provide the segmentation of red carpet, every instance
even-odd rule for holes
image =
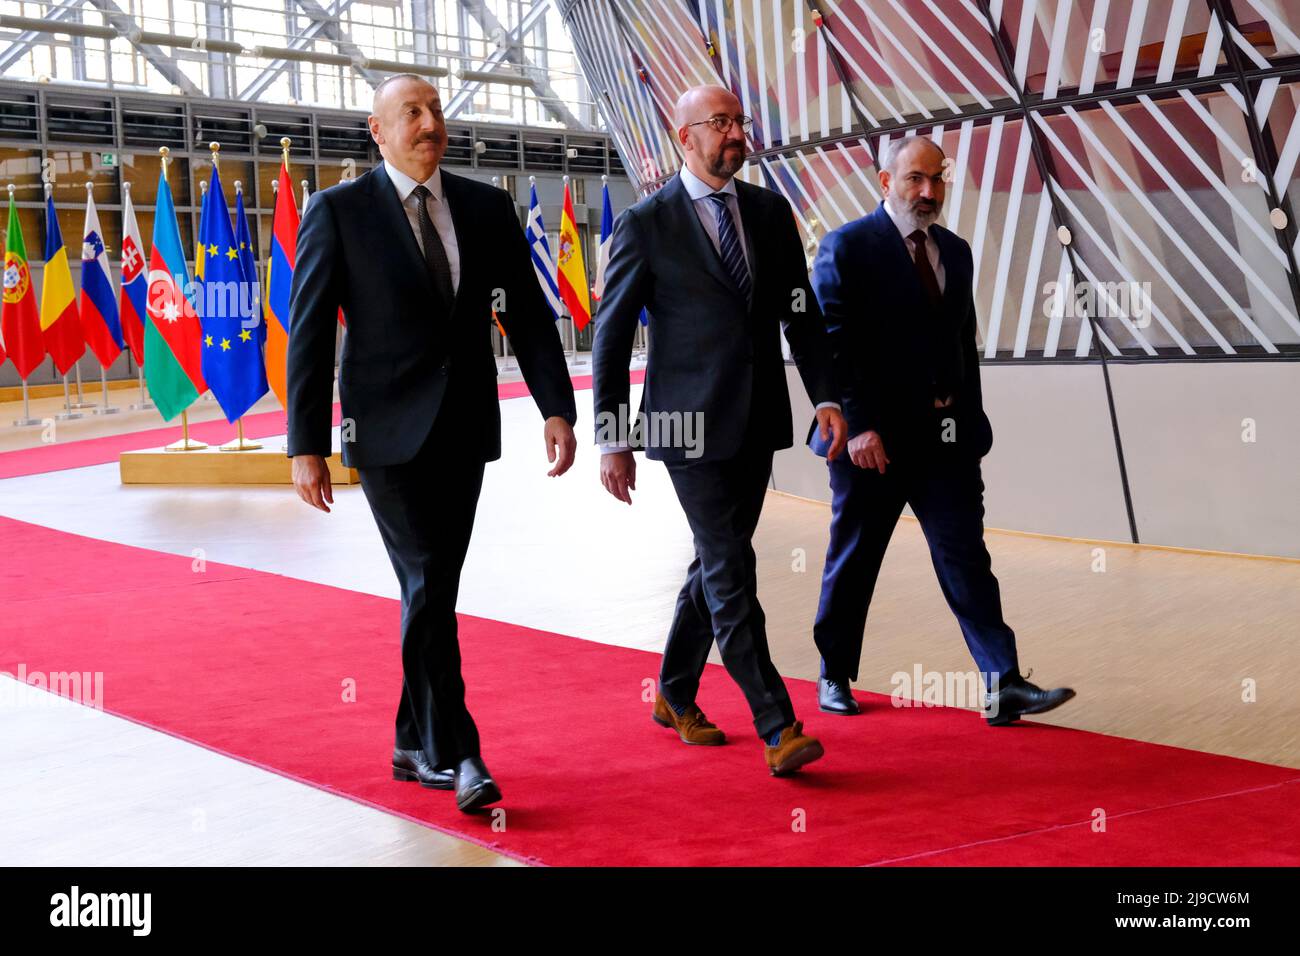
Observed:
[[[122,452],[160,447],[182,439],[182,427],[178,424],[146,429],[109,436],[56,443],[0,453],[0,479],[24,476],[114,462]],[[251,440],[286,434],[287,426],[284,410],[247,415],[244,420],[245,433]],[[223,419],[190,424],[190,437],[208,444],[222,444],[236,438],[236,428]],[[524,397],[530,394],[524,381],[499,383],[498,394],[501,400]],[[591,389],[590,375],[571,377],[575,390]],[[632,372],[633,383],[643,381],[644,371]],[[339,407],[335,404],[333,424],[339,424]]]
[[[485,740],[484,756],[505,790],[505,832],[493,832],[491,818],[460,815],[449,795],[391,781],[387,767],[399,681],[398,606],[394,601],[239,568],[209,564],[206,573],[192,573],[189,559],[99,541],[0,518],[0,550],[7,558],[0,585],[0,671],[103,671],[105,709],[243,760],[524,858],[555,865],[869,864],[1300,865],[1300,771],[1043,725],[993,730],[972,713],[945,709],[896,709],[872,694],[860,719],[832,718],[816,712],[814,684],[790,681],[796,706],[826,743],[827,756],[793,779],[769,778],[742,699],[721,668],[709,667],[700,702],[731,738],[723,748],[690,748],[652,723],[640,689],[657,672],[657,656],[472,617],[462,617],[462,646],[470,702]],[[341,685],[356,680],[356,703],[341,702]],[[1098,808],[1107,814],[1105,833],[1090,827]]]

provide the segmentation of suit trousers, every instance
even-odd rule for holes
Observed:
[[[669,703],[679,708],[693,704],[712,643],[716,639],[725,668],[740,687],[750,707],[756,732],[765,739],[794,720],[794,711],[783,681],[771,660],[765,629],[765,617],[757,596],[756,561],[752,543],[770,477],[773,449],[748,440],[736,456],[723,460],[667,462],[668,472],[693,534],[695,552],[679,595],[661,666],[660,689]]]
[[[445,401],[429,435],[413,459],[400,465],[359,469],[360,480],[401,587],[401,647],[403,679],[396,719],[396,747],[409,750],[423,749],[432,766],[449,769],[467,757],[479,756],[479,733],[466,705],[455,613],[460,576],[469,543],[486,462],[465,457],[454,426],[447,424],[458,419],[454,405]]]
[[[958,621],[969,650],[984,679],[1019,674],[1015,635],[1003,619],[999,587],[983,537],[983,485],[979,458],[953,450],[919,450],[905,454],[892,453],[885,474],[853,465],[846,452],[828,464],[832,494],[832,523],[819,605],[814,626],[814,639],[822,657],[822,675],[844,680],[856,680],[868,611],[884,554],[905,504],[910,504],[926,538],[941,590]]]

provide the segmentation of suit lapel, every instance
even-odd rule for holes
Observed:
[[[763,211],[757,195],[747,183],[736,181],[738,204],[740,210],[741,224],[749,259],[748,264],[751,281],[751,305],[759,300],[758,287],[759,276],[763,274],[760,267],[760,245],[757,239]]]
[[[447,202],[451,216],[456,237],[460,270],[460,280],[455,292],[451,311],[454,313],[462,298],[462,293],[466,285],[467,242],[473,223],[472,212],[461,188],[463,182],[463,178],[447,173],[444,169],[441,173],[443,201]]]
[[[667,189],[674,191],[664,196],[664,200],[672,209],[673,218],[685,223],[686,252],[691,259],[704,265],[705,269],[727,288],[734,291],[735,285],[724,267],[719,254],[700,220],[695,205],[679,175]]]
[[[396,189],[386,172],[385,166],[381,163],[370,173],[370,192],[374,200],[373,206],[385,235],[396,235],[404,268],[418,277],[416,281],[423,283],[430,295],[434,294],[432,281],[428,273],[428,269]]]
[[[928,294],[922,284],[915,262],[909,253],[900,231],[881,202],[872,216],[876,231],[890,259],[886,264],[889,269],[896,270],[903,277],[901,281],[906,284],[912,298],[921,301],[928,301]]]

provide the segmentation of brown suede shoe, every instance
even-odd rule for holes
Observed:
[[[661,694],[657,694],[652,715],[655,722],[676,731],[683,742],[693,745],[716,746],[725,743],[725,734],[709,721],[698,707],[693,704],[688,707],[680,718]]]
[[[803,735],[801,721],[795,721],[793,725],[782,730],[777,746],[765,746],[765,758],[771,774],[775,776],[784,776],[817,759],[824,755],[824,749],[821,743],[815,738]]]

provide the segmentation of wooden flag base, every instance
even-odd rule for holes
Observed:
[[[287,486],[292,484],[292,463],[282,449],[247,449],[241,454],[227,454],[217,447],[209,447],[178,456],[162,448],[125,452],[119,456],[120,479],[122,484],[205,485],[213,486],[262,484]],[[338,486],[360,484],[357,470],[343,466],[335,453],[326,459],[332,484]]]

